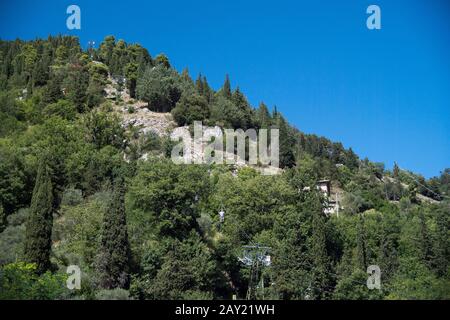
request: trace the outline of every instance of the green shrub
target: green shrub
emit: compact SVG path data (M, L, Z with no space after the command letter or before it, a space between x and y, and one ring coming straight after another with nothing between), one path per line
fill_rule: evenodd
M47 300L62 299L69 296L69 291L66 287L67 276L64 274L54 274L47 272L38 277L36 272L37 268L36 264L32 264L21 262L17 262L6 265L0 269L0 300L14 300L18 299L23 300Z
M83 200L82 191L78 189L71 188L67 188L64 192L62 197L61 204L62 205L74 206L80 204Z
M96 300L131 300L130 296L129 295L129 291L123 289L117 288L116 289L108 290L101 290L97 292L95 296Z

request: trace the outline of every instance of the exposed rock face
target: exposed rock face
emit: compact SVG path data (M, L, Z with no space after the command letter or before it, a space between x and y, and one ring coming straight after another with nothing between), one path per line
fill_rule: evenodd
M112 77L109 74L108 79L108 84L104 87L105 97L107 99L117 100L121 99L122 100L126 103L131 100L128 90L125 85L126 81L126 79L121 79L120 84L119 83L117 78Z
M122 114L123 122L122 122L124 127L128 127L131 125L135 127L139 128L139 132L144 134L150 132L150 131L154 132L160 136L165 136L169 134L170 130L176 127L176 123L174 122L170 113L161 113L153 112L144 107L143 108L139 106L140 101L135 104L133 104L122 106L119 109ZM128 110L134 110L132 113Z
M142 134L153 132L157 134L161 137L170 135L176 129L184 129L188 133L188 127L181 128L177 126L170 113L162 113L150 111L147 107L147 103L143 101L135 100L130 97L128 91L124 86L122 91L117 90L118 84L116 79L109 77L109 83L105 89L106 98L112 100L116 100L115 111L122 117L122 125L126 128L134 127L138 128L138 132ZM225 144L223 147L224 164L227 158L235 158L235 162L234 167L237 169L241 167L250 166L261 172L262 174L269 175L278 174L283 171L278 168L267 166L263 166L250 165L236 155L226 153ZM200 146L194 147L193 137L192 137L191 154L192 163L202 163L206 147L211 143L203 141ZM216 131L221 131L220 127L209 127L203 126L203 134L209 132L211 134ZM149 154L144 154L142 159L146 160Z
M118 90L119 85L116 78L109 77L108 79L110 83L104 88L106 99L115 100L118 105L116 104L115 109L121 116L123 120L122 123L124 127L128 128L131 126L138 128L140 133L144 134L151 131L154 132L160 136L166 136L176 125L170 113L159 113L150 111L147 107L147 102L132 99L129 94L128 90L124 85L122 90Z

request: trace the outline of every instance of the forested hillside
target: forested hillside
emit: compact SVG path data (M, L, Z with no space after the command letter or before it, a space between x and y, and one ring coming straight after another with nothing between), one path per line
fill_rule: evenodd
M395 166L391 172L382 164L359 158L353 151L323 137L304 133L291 125L276 108L269 108L262 101L258 107L251 106L239 88L234 89L227 75L221 88L213 89L203 74L192 79L187 69L178 73L164 54L153 57L144 47L108 36L97 48L83 50L76 37L57 36L31 41L0 41L0 299L229 299L233 297L259 299L450 299L449 202L450 169L445 169L439 177L428 179ZM179 126L190 126L196 121L225 128L278 128L280 133L280 175L263 176L253 166L205 165L176 165L169 159L173 143L166 134L143 130L124 118L138 112L137 107L164 114ZM81 290L69 290L66 286L66 267L77 264L82 271ZM249 250L246 245L264 249L271 262L250 266L244 262ZM378 265L381 270L381 289L367 289L368 265ZM320 180L330 180L332 194L326 195L315 187ZM329 201L338 198L337 212L325 214Z

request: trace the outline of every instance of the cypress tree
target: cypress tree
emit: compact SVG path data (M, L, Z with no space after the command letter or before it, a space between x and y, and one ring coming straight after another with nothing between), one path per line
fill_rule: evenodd
M395 235L392 229L389 229L389 222L387 221L379 220L379 224L381 225L380 245L379 250L379 262L381 270L383 270L382 275L382 280L387 280L394 275L396 270L398 266L398 256Z
M367 267L367 258L366 237L366 233L363 216L360 213L357 230L357 263L359 268L364 272L366 271Z
M204 91L203 82L201 74L200 73L195 83L198 94L203 95L204 95Z
M394 163L393 172L393 176L394 178L398 178L399 176L399 168L396 162Z
M45 157L40 162L35 185L31 202L30 211L26 227L25 252L26 260L32 263L36 263L38 273L42 273L48 270L51 266L50 261L51 239L53 220L53 188Z
M272 117L274 120L278 118L279 115L276 104L273 109L272 116Z
M435 256L435 266L438 276L445 276L448 266L450 260L449 253L449 244L450 244L448 236L449 224L448 212L444 207L438 210L436 218L436 233Z
M103 221L103 226L101 242L101 252L98 263L98 267L100 272L100 286L106 289L121 288L127 288L129 284L130 249L128 239L124 201L125 189L123 178L117 178L114 184L114 189L112 202L109 210L105 213Z
M223 93L227 98L231 98L231 86L229 76L227 73L223 87Z
M331 268L326 245L325 215L321 212L317 212L313 217L312 224L312 245L311 250L313 270L312 271L312 294L315 299L324 299L326 297L331 280L330 275Z
M127 86L129 90L130 97L132 98L136 98L136 86L138 75L138 64L136 63L128 63L125 68L125 72L127 80Z
M0 203L0 234L6 227L6 213L5 213L2 205Z
M27 98L31 97L33 93L33 80L31 76L30 76L28 81L27 84Z
M429 233L424 214L421 212L419 216L420 222L420 244L421 256L423 263L431 269L433 267L433 263L434 261L432 240Z

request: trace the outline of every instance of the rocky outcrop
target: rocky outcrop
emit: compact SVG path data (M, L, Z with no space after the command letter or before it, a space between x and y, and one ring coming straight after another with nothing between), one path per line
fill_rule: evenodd
M167 135L176 125L170 113L159 113L150 111L147 107L147 103L143 101L137 100L131 98L128 91L125 86L122 86L122 90L117 90L121 87L116 78L109 76L108 79L108 83L104 90L106 99L116 102L114 106L115 110L122 118L122 123L125 128L129 128L132 126L138 129L139 133L145 134L151 131L161 136Z
M138 102L135 104L125 105L118 108L123 120L122 123L124 127L128 128L131 126L138 128L139 132L144 134L149 132L153 132L161 136L165 136L169 134L172 129L176 127L176 123L174 122L170 113L161 113L153 112L149 110L145 107L141 107Z
M117 90L118 84L116 79L109 77L110 84L105 87L106 98L116 102L114 106L116 112L122 117L122 126L128 129L132 127L137 128L139 133L144 134L151 132L157 133L160 137L167 136L177 128L183 129L177 126L170 113L162 113L150 111L147 106L147 102L131 99L125 87L122 91ZM236 161L234 165L237 171L240 167L248 166L252 167L259 171L263 174L268 175L278 174L283 171L277 167L250 165L241 159L237 159L237 156L228 154L224 151L224 160L228 157L234 157ZM195 148L193 143L191 147L192 163L202 162L205 149L209 143L204 141L199 148ZM203 132L221 130L219 127L209 127L203 126ZM185 131L190 135L188 127L184 127ZM145 153L142 158L145 159L149 156Z

